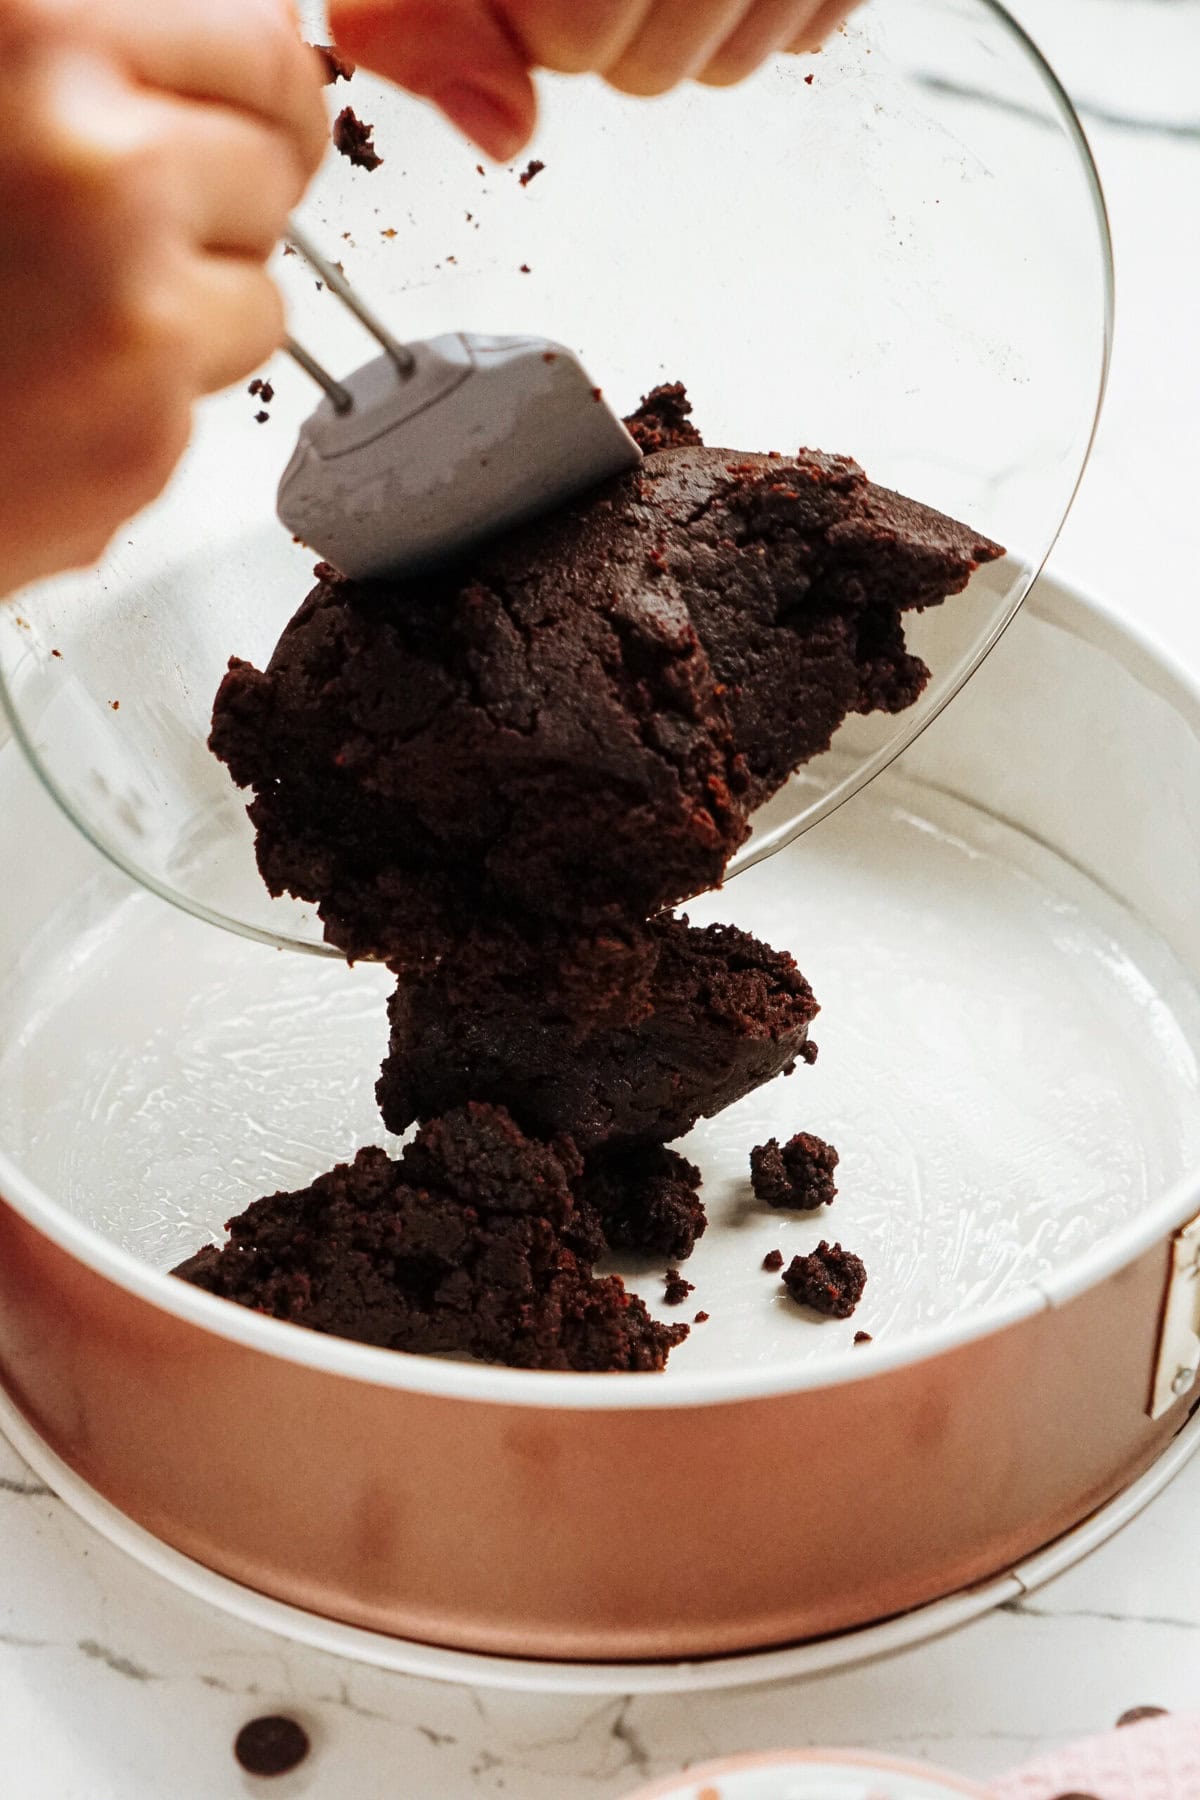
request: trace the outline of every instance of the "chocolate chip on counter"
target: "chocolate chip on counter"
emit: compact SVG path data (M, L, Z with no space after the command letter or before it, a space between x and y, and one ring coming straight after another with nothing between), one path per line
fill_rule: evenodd
M782 1250L774 1249L763 1258L762 1269L769 1272L776 1272L782 1268L784 1260Z
M1126 1710L1117 1721L1117 1727L1120 1728L1133 1725L1150 1719L1167 1716L1167 1709L1153 1705L1142 1705Z
M279 1776L296 1768L307 1757L310 1747L309 1735L298 1722L288 1717L273 1715L254 1719L241 1728L235 1740L234 1753L239 1765L250 1774L263 1777Z

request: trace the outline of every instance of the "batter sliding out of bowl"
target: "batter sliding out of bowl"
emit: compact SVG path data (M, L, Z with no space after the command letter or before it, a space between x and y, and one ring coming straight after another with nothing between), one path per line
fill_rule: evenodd
M212 1292L286 1320L400 1350L453 1351L534 1368L659 1370L689 1327L662 1323L597 1262L617 1247L684 1261L706 1225L697 1170L668 1145L763 1083L814 1059L815 998L792 957L731 926L692 927L679 905L719 883L763 804L855 714L902 714L924 694L931 672L906 644L905 616L943 603L1004 551L981 533L879 486L842 454L752 446L705 448L682 384L655 387L625 421L636 465L537 519L448 554L427 572L353 581L326 562L263 672L235 658L216 698L210 747L252 798L259 868L269 891L316 902L328 942L348 957L384 962L397 977L378 1103L389 1131L418 1133L397 1158L368 1149L303 1190L260 1200L176 1272ZM186 8L156 38L117 21L93 53L95 81L138 140L138 162L99 140L85 224L54 147L94 128L61 98L73 48L30 0L12 27L24 101L0 159L0 195L50 188L72 256L71 309L45 306L45 272L16 281L17 348L0 437L0 545L10 586L90 558L166 478L184 444L193 400L250 372L280 341L279 305L264 264L320 155L327 132L319 85L353 76L355 54L434 100L490 155L513 157L533 130L532 67L594 68L630 92L658 92L687 77L727 84L780 50L808 50L841 19L841 5L602 6L544 42L518 0L507 31L464 33L460 6L415 50L403 2L334 8L340 48L315 57L281 21L219 25ZM862 1264L839 1244L825 1242L783 1274L789 1291L817 1310L847 1316L862 1290ZM796 1175L794 1205L832 1196L836 1152L803 1132L785 1145L746 1145L747 1167L820 1168L825 1186ZM333 136L362 175L386 167L364 123L345 108ZM54 249L56 231L21 198L9 209L19 253L22 231ZM165 200L145 169L172 170Z

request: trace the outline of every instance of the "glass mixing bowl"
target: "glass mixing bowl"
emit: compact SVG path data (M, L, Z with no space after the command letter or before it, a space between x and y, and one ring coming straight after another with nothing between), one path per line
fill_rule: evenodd
M331 157L305 207L304 221L401 336L415 339L453 329L541 333L574 346L621 411L661 380L685 380L707 443L743 450L793 450L802 444L854 455L873 479L943 509L1010 547L1010 555L949 606L931 648L933 677L920 706L897 718L858 719L766 809L737 869L777 849L853 794L916 736L977 667L1024 599L1062 524L1087 457L1107 372L1112 293L1110 243L1096 172L1072 107L1035 47L995 0L873 0L820 56L780 59L736 91L691 88L649 104L585 80L545 80L543 122L531 153L547 166L524 188L515 169L486 170L431 110L358 74L349 95L386 160L372 175ZM100 567L28 590L0 613L0 681L11 722L45 785L84 833L127 873L178 906L235 931L295 949L325 950L313 908L268 897L258 878L243 797L205 748L212 699L231 653L262 665L309 585L311 558L274 519L275 488L300 424L319 396L283 358L265 372L277 392L265 424L244 388L204 404L191 450L164 498L117 537ZM295 333L337 373L366 360L375 348L297 256L278 259Z

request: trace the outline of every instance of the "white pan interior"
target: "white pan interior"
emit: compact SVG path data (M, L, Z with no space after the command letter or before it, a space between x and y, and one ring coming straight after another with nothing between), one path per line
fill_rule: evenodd
M703 1167L711 1226L686 1271L697 1288L677 1317L709 1312L662 1379L675 1388L708 1371L787 1370L847 1352L857 1329L873 1334L860 1359L1047 1292L1068 1286L1186 1216L1189 1181L1200 1166L1197 813L1199 755L1191 694L1096 611L1043 584L1037 608L1024 614L972 687L892 773L799 842L690 909L693 920L728 919L795 953L821 1000L820 1058L701 1127L682 1148ZM385 1042L384 974L274 950L209 927L132 888L65 828L9 744L0 754L0 843L7 900L0 919L0 1148L51 1201L155 1269L169 1269L259 1193L301 1185L364 1142L385 1142L371 1091ZM772 1213L754 1201L747 1176L750 1146L804 1128L832 1140L842 1153L837 1203L818 1216ZM761 1264L767 1250L806 1251L825 1235L860 1253L870 1273L865 1300L852 1323L822 1322L795 1307ZM662 1262L623 1271L662 1316Z

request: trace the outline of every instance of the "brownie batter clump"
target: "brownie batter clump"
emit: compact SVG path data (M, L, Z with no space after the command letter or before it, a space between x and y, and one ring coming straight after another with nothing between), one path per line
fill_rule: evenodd
M841 1246L822 1241L810 1256L795 1256L782 1278L793 1299L829 1317L844 1319L852 1315L861 1299L867 1280L866 1268L861 1259Z
M700 1194L701 1176L699 1169L676 1152L658 1144L622 1150L599 1152L587 1161L582 1192L596 1219L598 1228L609 1249L649 1255L658 1254L678 1262L688 1259L708 1224Z
M795 1064L819 1007L793 959L732 926L691 927L685 919L659 919L648 925L646 942L653 956L644 1016L634 1022L580 1035L578 1017L549 1003L520 963L497 961L483 971L477 958L465 959L477 978L461 989L461 957L452 955L427 976L401 980L389 1006L390 1047L376 1091L386 1125L399 1135L413 1122L474 1098L502 1104L528 1129L545 1134L569 1132L581 1148L672 1140Z
M258 864L269 889L316 900L330 941L352 958L375 957L402 971L428 964L496 921L533 941L556 935L577 973L604 960L613 941L636 944L651 913L715 882L747 832L745 767L732 745L723 702L683 601L646 583L597 580L597 567L516 533L469 568L402 583L349 584L322 564L318 585L287 628L265 673L235 659L217 697L211 745L240 785L253 788Z
M370 172L381 166L383 159L376 151L373 141L373 126L360 120L351 107L344 107L334 121L332 136L334 147L355 166Z
M303 1190L259 1200L230 1222L228 1243L200 1251L174 1272L207 1291L307 1328L402 1351L462 1353L523 1368L592 1371L661 1369L687 1328L659 1325L617 1277L595 1278L590 1266L598 1248L593 1223L577 1198L583 1164L568 1139L553 1144L531 1141L500 1109L474 1105L427 1124L395 1162L380 1149L365 1149Z
M753 806L769 798L797 767L826 750L849 713L900 712L918 700L930 673L905 647L903 615L940 603L963 589L977 567L1002 555L1000 547L944 516L871 483L851 459L805 450L794 457L738 456L723 450L695 449L649 458L639 476L644 496L638 517L653 516L664 538L667 582L679 585L728 704L734 742L749 763Z
M537 1369L659 1370L688 1327L658 1324L619 1280L592 1272L611 1248L668 1257L674 1291L690 1287L676 1271L706 1226L698 1170L665 1144L816 1051L807 1034L818 1005L792 958L729 926L693 927L671 909L719 883L758 806L828 744L850 712L901 711L921 695L929 670L906 648L904 617L956 594L999 547L952 520L873 484L850 459L804 450L792 458L704 448L681 383L656 388L626 423L645 455L638 468L430 573L361 583L325 565L263 671L235 658L215 700L211 747L251 799L259 867L268 888L316 903L328 941L349 957L383 960L399 978L377 1098L390 1130L421 1129L397 1160L370 1148L300 1191L259 1200L176 1273L216 1294L309 1328L406 1351L455 1353ZM805 1134L754 1151L754 1188L770 1204L812 1208L833 1198L836 1151ZM867 1279L860 1259L824 1242L783 1276L796 1299L840 1318L852 1313ZM370 130L346 107L334 125L337 147L361 167L378 167Z
M814 1135L799 1132L781 1148L776 1138L755 1147L750 1156L752 1186L757 1197L771 1207L810 1210L832 1203L838 1192L833 1176L840 1159L835 1148Z
M347 583L326 567L262 673L235 659L217 697L211 745L241 786L253 788L259 864L269 889L316 901L330 941L347 953L410 968L451 947L481 918L518 915L587 936L636 931L646 918L714 884L747 832L750 811L829 741L849 711L898 710L917 699L928 673L904 648L902 612L942 601L999 549L944 517L871 485L849 460L805 452L792 459L684 447L660 452L575 505L502 536L451 570L379 583Z
M638 409L623 422L646 456L662 450L702 446L703 438L691 419L693 409L683 384L678 382L657 387L644 397Z

